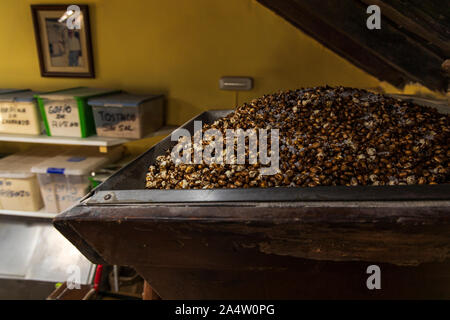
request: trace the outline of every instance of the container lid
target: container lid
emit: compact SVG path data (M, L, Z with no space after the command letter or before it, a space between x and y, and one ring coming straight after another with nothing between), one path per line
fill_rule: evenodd
M29 150L11 155L0 159L0 178L15 178L24 179L33 177L34 175L31 170L32 166L36 165L47 159L56 155L62 152L61 149L53 146L40 146L39 148L35 147Z
M29 90L25 91L23 91L5 94L0 95L0 102L27 102L31 102L35 100L35 95L39 94L39 92L36 92Z
M102 96L103 97L92 98L88 100L88 104L92 106L108 106L129 107L134 107L139 105L146 101L161 98L164 96L160 95L138 95L126 93L116 93L118 94L113 94Z
M78 87L74 88L71 88L38 95L41 98L53 100L63 100L73 98L86 98L109 93L117 92L120 90L106 89L97 88L83 87Z
M87 149L81 147L72 149L64 153L48 159L38 164L34 165L31 169L32 173L47 174L45 173L52 174L77 175L77 176L90 174L90 172L108 163L116 160L121 157L123 150L121 147L111 149L105 154L91 148Z
M16 92L26 91L30 89L0 89L0 94L6 94Z

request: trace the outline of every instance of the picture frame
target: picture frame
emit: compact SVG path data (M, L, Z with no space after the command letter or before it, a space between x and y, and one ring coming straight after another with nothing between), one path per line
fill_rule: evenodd
M95 78L93 59L88 5L31 5L31 9L40 68L41 76L47 77Z

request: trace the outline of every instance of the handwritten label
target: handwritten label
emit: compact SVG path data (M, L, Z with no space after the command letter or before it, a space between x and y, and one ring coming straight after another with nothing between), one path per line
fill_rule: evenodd
M35 211L40 209L42 205L42 201L40 196L38 183L35 177L31 178L25 179L14 179L4 178L0 179L0 199L3 209L16 210Z
M14 133L23 134L40 134L40 124L38 118L37 106L32 102L0 102L0 132Z
M81 133L77 103L75 100L61 100L57 101L47 101L45 104L45 110L48 123L50 130L52 136L62 136L81 137Z
M24 190L5 190L1 189L0 191L0 195L1 197L14 198L21 197L19 198L29 197L30 195L30 193Z
M0 179L0 197L14 198L18 198L29 197L31 194L30 186L29 185L26 181L9 179Z
M129 109L122 109L114 107L107 108L99 108L95 109L95 118L97 130L97 133L102 136L126 137L133 138L139 138L139 119L137 111L133 111Z

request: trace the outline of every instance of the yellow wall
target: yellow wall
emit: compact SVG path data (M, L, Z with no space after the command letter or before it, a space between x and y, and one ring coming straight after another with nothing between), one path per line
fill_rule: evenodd
M44 91L83 85L88 86L117 88L138 93L165 93L168 98L168 124L180 124L204 110L229 108L234 105L234 94L218 90L218 79L223 75L252 76L255 80L255 90L239 94L239 103L277 90L327 84L368 88L381 86L378 80L355 67L301 32L284 20L253 0L61 0L0 0L0 87L30 88ZM41 78L29 4L63 4L88 4L90 10L96 79L55 78Z
M263 94L281 89L324 84L339 84L362 87L375 87L378 81L340 58L255 1L247 0L136 0L58 1L0 0L0 39L1 43L0 58L0 87L28 87L40 90L56 89L81 85L118 88L139 92L164 92L169 98L168 123L179 124L203 110L211 108L228 108L234 104L234 94L218 90L218 79L224 75L247 75L255 78L255 90L240 95L240 102ZM90 7L95 66L98 76L93 80L74 79L42 78L40 74L30 8L30 4L43 3L70 3L87 3Z

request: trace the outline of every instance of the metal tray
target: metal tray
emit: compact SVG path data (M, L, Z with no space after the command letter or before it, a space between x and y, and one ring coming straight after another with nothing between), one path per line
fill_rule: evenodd
M259 188L237 189L182 190L153 190L145 189L145 176L150 165L155 163L157 156L162 155L177 143L172 141L170 135L159 143L120 170L96 189L88 202L89 204L114 203L157 203L232 202L312 201L385 201L420 200L450 200L450 184L432 185L384 186L361 186L349 187L345 186L295 187ZM188 130L193 134L193 122L199 120L205 123L209 124L233 111L225 110L223 111L207 111L194 118L181 127Z

